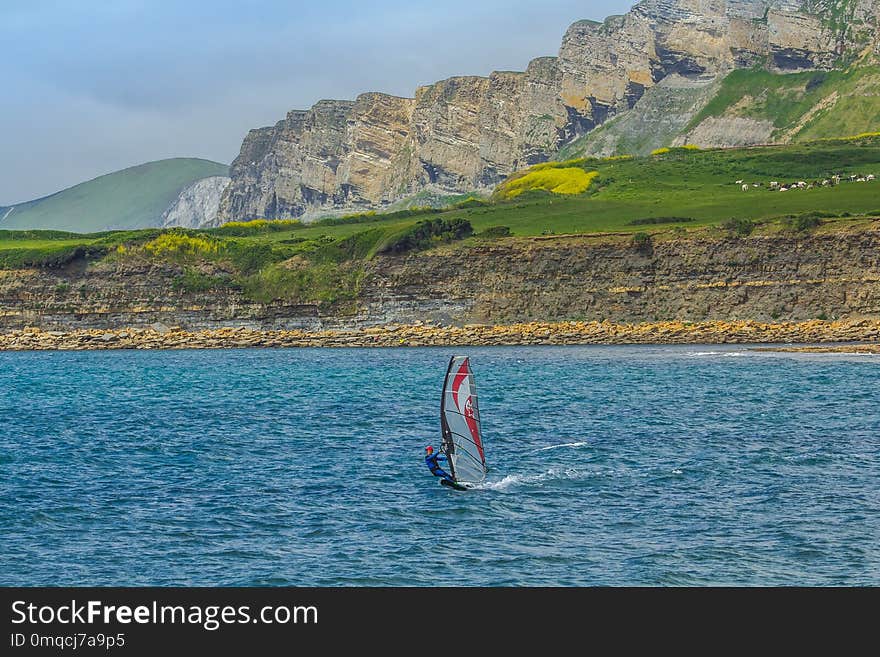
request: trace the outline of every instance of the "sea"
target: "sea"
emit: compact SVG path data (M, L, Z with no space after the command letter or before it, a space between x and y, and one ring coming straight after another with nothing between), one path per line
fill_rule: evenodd
M0 352L0 584L16 586L197 586L880 586L880 356L765 352L744 345L548 347L30 352ZM489 474L485 483L464 493L440 486L423 463L424 446L440 442L439 404L447 362L454 352L469 356L476 379Z

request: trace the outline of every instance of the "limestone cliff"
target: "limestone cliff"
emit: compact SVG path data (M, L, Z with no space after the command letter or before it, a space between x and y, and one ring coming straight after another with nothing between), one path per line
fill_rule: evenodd
M561 147L573 143L609 119L631 110L656 87L677 90L694 102L682 103L666 129L682 130L711 97L697 90L733 70L761 65L773 72L829 69L866 52L877 51L877 0L644 0L624 16L574 23L566 32L557 56L534 59L525 72L495 72L487 77L456 77L417 89L413 98L398 98L376 93L363 94L355 101L321 101L308 111L292 111L277 126L250 131L232 168L232 182L221 199L218 220L314 216L368 208L380 208L417 193L453 194L489 189L514 171L554 157ZM759 125L745 141L766 138ZM652 101L642 105L655 109L663 104ZM661 84L672 75L677 82Z
M223 176L212 176L196 181L181 191L177 198L161 216L161 227L175 227L198 228L216 225L220 199L223 192L230 182L230 178Z
M719 85L716 76L685 76L671 73L645 93L637 102L631 110L622 112L587 134L565 145L560 152L558 160L584 156L597 157L607 157L620 154L645 155L658 148L669 145L684 131L692 120L718 90Z

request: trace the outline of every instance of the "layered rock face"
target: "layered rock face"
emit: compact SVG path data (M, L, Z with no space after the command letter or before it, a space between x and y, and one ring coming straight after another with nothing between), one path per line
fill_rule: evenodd
M363 284L362 313L373 322L457 321L487 323L505 323L551 319L626 322L653 320L809 320L820 316L858 318L880 316L880 258L871 250L880 244L880 233L874 230L830 235L733 238L720 240L673 240L657 243L649 250L639 250L627 239L598 244L586 237L530 238L473 246L465 256L452 249L438 249L401 258L386 258L373 263ZM454 258L470 263L464 268L454 266Z
M147 327L156 322L191 330L241 327L256 329L324 329L420 322L508 324L526 321L607 320L613 322L737 320L804 321L819 318L859 320L880 318L880 230L872 228L824 234L714 239L673 239L658 241L649 249L638 248L630 238L610 236L600 241L590 236L511 238L485 243L453 244L423 252L399 256L378 256L366 264L356 303L338 307L299 300L262 304L249 299L235 286L189 292L174 283L184 270L174 263L105 261L82 269L0 271L0 332L33 326L48 330L97 329Z
M689 123L713 96L719 86L714 76L684 76L677 74L670 74L645 93L630 111L622 112L576 142L568 145L561 151L559 160L579 156L607 157L623 153L637 155L645 155L658 148L668 145L682 133Z
M643 0L627 14L600 22L580 21L568 28L557 56L534 59L525 72L496 72L487 77L456 77L418 89L412 99L368 92L354 101L321 101L308 111L292 111L277 126L250 131L232 168L232 181L221 201L218 220L302 217L382 207L422 191L424 198L489 189L511 173L554 156L562 146L633 106L651 89L670 75L707 81L738 67L764 66L781 72L831 68L846 54L876 47L877 0Z

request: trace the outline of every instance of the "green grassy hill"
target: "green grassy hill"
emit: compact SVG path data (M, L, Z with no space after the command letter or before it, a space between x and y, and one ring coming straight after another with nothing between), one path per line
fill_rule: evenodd
M182 189L202 178L228 175L228 166L207 160L191 158L174 158L147 163L102 176L40 199L0 209L0 229L47 229L72 231L83 233L114 229L133 229L157 225L161 215L175 199Z

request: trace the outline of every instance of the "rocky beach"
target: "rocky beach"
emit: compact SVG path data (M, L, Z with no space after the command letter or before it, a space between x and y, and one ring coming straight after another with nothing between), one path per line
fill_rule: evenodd
M753 321L659 322L625 324L606 322L535 322L505 325L485 325L445 326L426 324L390 325L340 330L309 331L299 330L258 330L246 328L227 328L190 331L158 323L146 328L98 330L47 331L32 327L0 334L0 350L11 351L41 350L176 349L334 347L493 346L550 345L695 344L781 344L860 343L835 348L846 351L859 350L880 351L880 340L880 319L849 321L820 321L765 323Z

